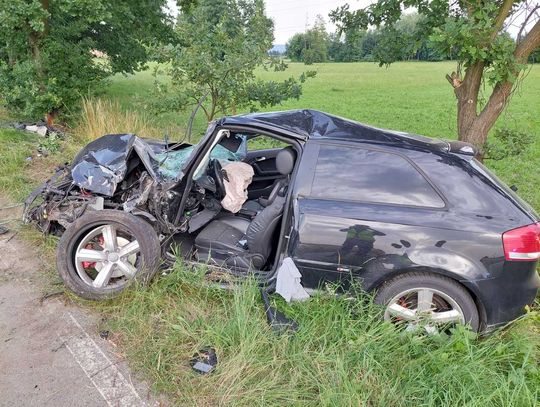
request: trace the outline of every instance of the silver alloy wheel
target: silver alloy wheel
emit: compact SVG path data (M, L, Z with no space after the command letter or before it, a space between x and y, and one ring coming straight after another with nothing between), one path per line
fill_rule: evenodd
M75 253L75 262L76 270L80 278L87 284L95 288L107 288L122 285L134 278L137 272L136 264L139 256L138 255L140 250L138 241L128 234L123 233L120 235L117 229L114 225L108 224L93 229L83 238L79 244Z
M402 292L393 297L389 302L385 310L384 319L393 323L406 325L406 331L416 331L422 327L429 334L437 334L441 328L452 326L458 324L465 324L465 318L462 310L455 300L446 294L438 290L430 288L414 288Z

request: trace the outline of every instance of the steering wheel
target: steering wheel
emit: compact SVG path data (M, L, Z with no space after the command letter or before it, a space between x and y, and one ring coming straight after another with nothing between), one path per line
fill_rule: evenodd
M220 197L224 197L226 194L226 192L224 184L224 176L222 167L218 159L213 159L212 161L213 177L215 179L216 183L217 190L219 194Z

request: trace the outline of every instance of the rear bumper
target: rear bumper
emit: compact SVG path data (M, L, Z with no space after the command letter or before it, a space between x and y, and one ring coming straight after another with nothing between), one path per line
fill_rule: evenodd
M488 279L463 282L471 291L475 292L483 307L485 312L485 318L484 322L486 330L489 330L507 323L515 319L523 314L525 306L533 303L536 297L540 284L540 277L536 269L538 262L504 262L506 263L497 277Z

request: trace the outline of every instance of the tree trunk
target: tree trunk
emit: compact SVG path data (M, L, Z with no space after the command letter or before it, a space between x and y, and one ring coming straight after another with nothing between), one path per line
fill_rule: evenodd
M207 118L208 122L211 122L214 118L217 112L217 106L219 101L219 97L218 92L213 89L211 91L211 104L209 113L207 114Z
M459 139L463 141L468 141L462 139L470 132L477 117L477 112L478 96L483 74L484 64L481 60L467 68L463 81L459 79L457 74L453 73L449 79L454 87L454 92L457 99L457 122Z
M457 119L458 139L473 144L478 150L477 158L481 160L483 157L483 150L487 137L490 128L486 128L485 124L478 114L478 97L483 75L484 66L484 62L479 61L467 68L462 81L456 73L446 77L454 88L454 92L457 99Z
M477 158L482 161L484 154L484 150L488 134L507 105L511 95L515 80L507 80L496 84L488 101L479 113L478 98L484 67L484 61L478 61L467 68L463 80L455 73L446 77L452 85L457 99L457 113L458 139L473 144L479 151ZM518 43L514 52L514 57L517 63L526 64L529 56L540 44L540 19L535 24L526 36ZM496 20L493 39L501 27L513 3L509 0L505 0ZM516 66L515 77L517 78L520 73Z
M490 131L507 105L513 88L513 82L507 81L496 85L487 103L481 112L477 114L478 94L478 89L467 89L467 94L472 97L463 97L458 96L458 139L472 144L478 149L477 159L483 160L485 145ZM465 93L466 88L461 93L457 87L455 88L456 95ZM476 94L476 99L472 96ZM466 83L464 81L462 86Z
M45 115L46 124L50 127L54 125L57 113L54 111L52 112L50 112Z

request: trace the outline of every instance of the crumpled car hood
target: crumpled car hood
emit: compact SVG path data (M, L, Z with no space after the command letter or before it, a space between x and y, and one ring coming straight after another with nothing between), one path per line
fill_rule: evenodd
M191 155L193 148L186 145L181 149L167 152L167 145L156 141L146 140L133 134L112 134L103 136L93 141L83 148L75 158L71 167L71 174L73 183L86 190L111 197L115 192L117 185L125 178L130 162L136 154L141 161L150 175L157 181L179 181L183 175L181 168ZM174 171L169 162L173 158L176 170Z
M80 151L73 161L71 167L71 174L74 184L88 191L107 196L113 196L119 183L124 179L134 159L138 157L151 177L159 183L175 183L183 179L185 166L198 146L186 144L176 145L171 151L166 143L156 140L145 139L132 134L113 134L103 136L91 142ZM230 151L218 144L213 149L211 157L226 161L240 161L243 157L241 153Z

